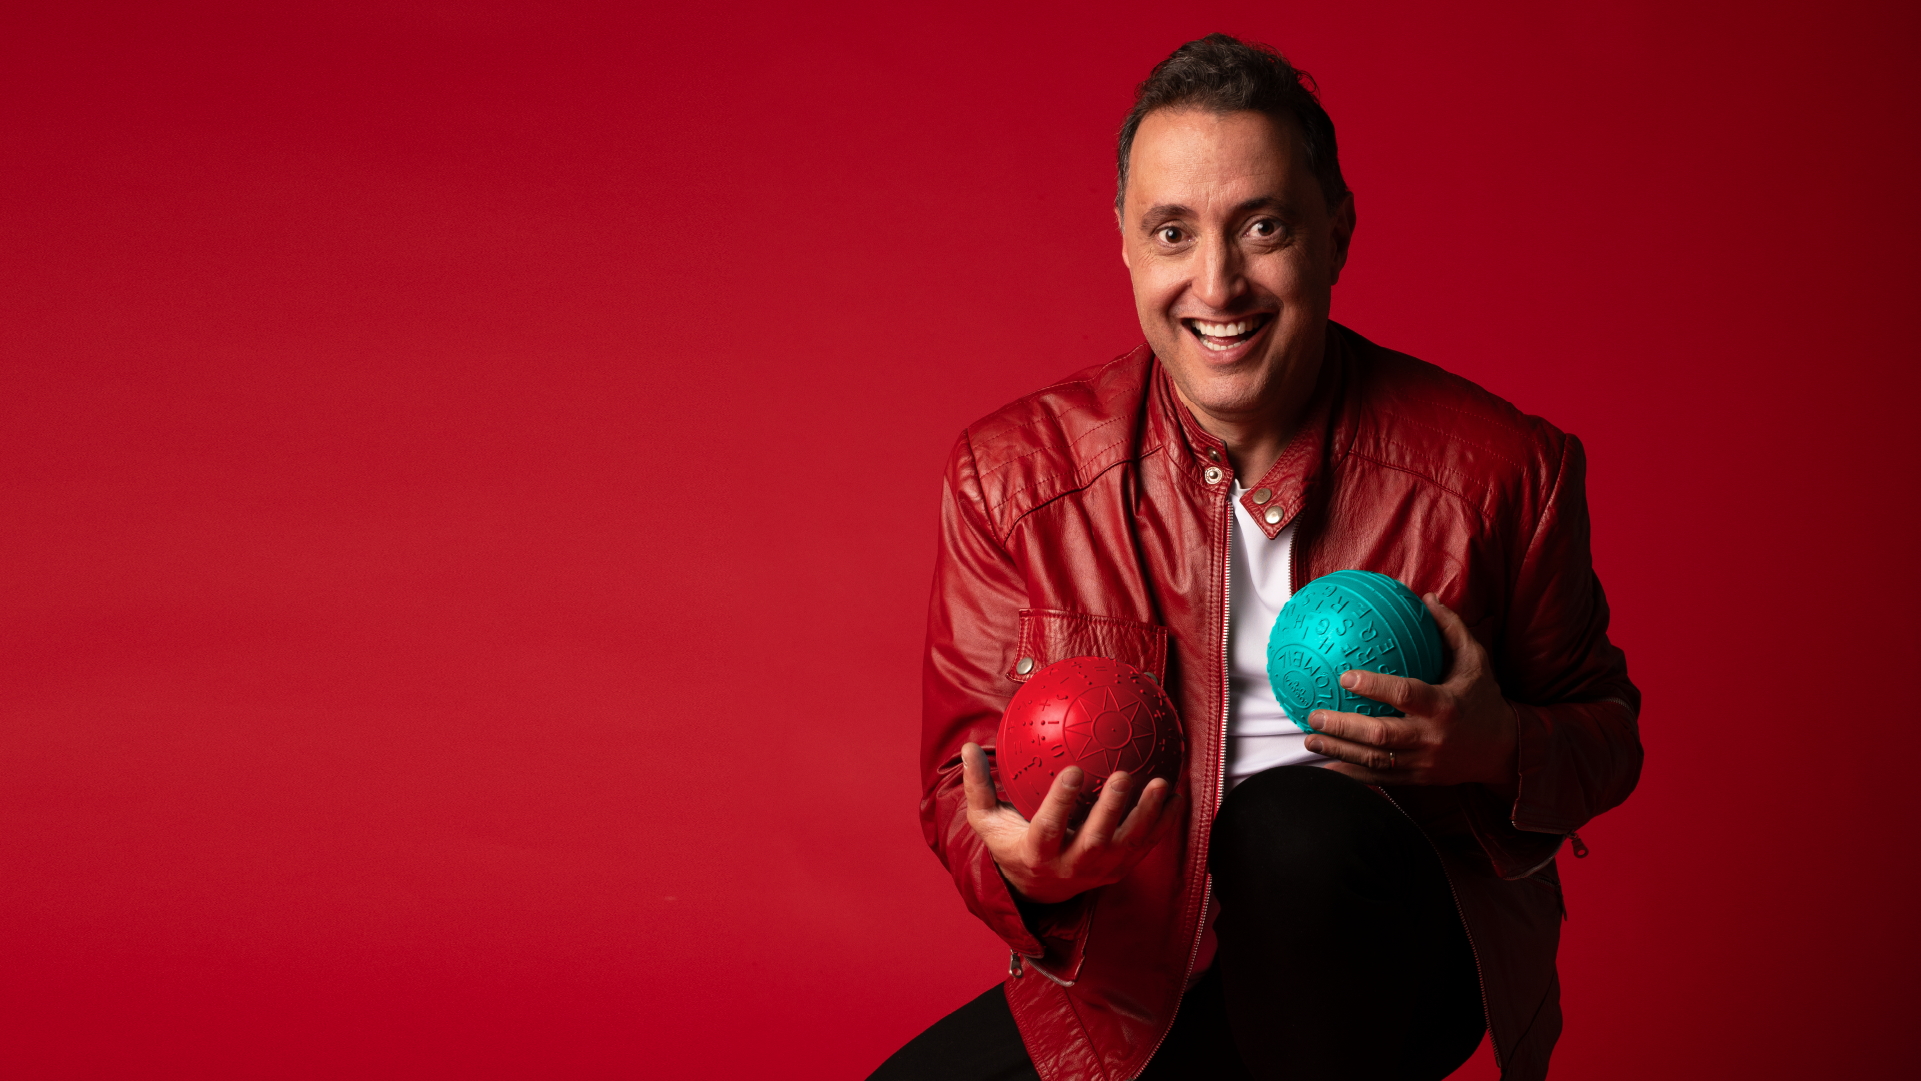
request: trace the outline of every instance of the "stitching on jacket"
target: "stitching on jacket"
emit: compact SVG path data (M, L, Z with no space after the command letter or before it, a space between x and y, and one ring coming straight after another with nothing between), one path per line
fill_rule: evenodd
M1439 409L1443 409L1486 422L1497 423L1514 431L1517 435L1526 436L1525 426L1514 425L1501 421L1496 412L1472 411L1462 407L1448 404L1437 399L1423 396L1421 397L1409 397L1408 401L1418 401L1424 405L1429 405ZM1508 403L1511 408L1517 408Z
M1044 444L1008 458L1002 464L995 467L993 473L1008 468L1026 458L1058 450L1058 447ZM1097 424L1067 442L1067 447L1071 452L1080 443L1110 425L1123 422L1126 418L1114 417ZM1085 459L1091 459L1124 440L1117 440L1080 456ZM1011 499L1028 485L1011 492L996 504L997 508ZM1050 479L1060 474L1056 470L1039 479Z
M1106 616L1064 609L1044 608L1029 608L1020 610L1020 615L1037 617L1048 616L1062 616L1074 619L1113 624L1124 627L1143 627L1166 633L1166 628L1158 624L1126 617Z
M1442 427L1418 420L1397 410L1386 414L1387 418L1397 420L1411 427L1422 428L1449 437L1458 445L1485 453L1500 460L1522 472L1527 472L1525 464L1494 448L1492 444L1462 440L1457 433ZM1386 425L1382 425L1383 430L1382 441L1402 446L1384 433ZM1474 416L1463 410L1458 410L1465 415Z
M990 513L1001 509L1022 493L1045 482L1058 479L1062 476L1062 472L1049 472L1028 483L1009 491L990 508ZM1125 437L1112 441L1085 454L1082 460L1089 464L1096 462L1103 455L1115 447L1125 445ZM1125 418L1115 417L1089 430L1085 435L1090 435L1102 428L1122 422ZM1068 476L1077 478L1082 469L1078 463ZM1029 454L1038 454L1053 448L1039 447ZM1100 468L1095 476L1111 468L1111 464ZM1075 487L1085 487L1085 482ZM1067 491L1076 490L1070 487Z
M1033 402L1051 391L1072 387L1085 387L1091 392L1095 391L1096 384L1110 369L1134 356L1143 347L1138 347L1111 359L1097 368L1094 375L1083 379L1067 380L1044 387L1025 396L1014 403ZM1048 419L1060 420L1091 411L1088 406L1072 406L1060 412L1042 411L1026 420L986 433L998 438L1012 435L1033 427ZM1023 458L1052 448L1044 446L1014 457L988 471L984 476L997 472ZM1097 430L1109 421L1090 429L1090 433ZM1069 446L1080 441L1077 437Z
M1073 996L1062 991L1062 996L1068 1007L1069 1012L1080 1031L1080 1043L1085 1049L1084 1054L1093 1061L1094 1065L1105 1076L1110 1075L1105 1063L1101 1061L1085 1021L1077 1007Z
M1526 1024L1510 1046L1507 1054L1496 1056L1504 1068L1511 1064L1516 1052L1520 1051L1541 1019L1542 1012L1547 1009L1550 997L1557 999L1555 1006L1559 1009L1558 998L1559 986L1558 972L1551 980L1548 988L1543 991L1542 997ZM1494 1038L1490 1029L1489 1037Z
M1058 422L1090 411L1086 406L1072 406L1057 412L1044 411L1025 421L988 433L994 440L1004 439L1037 426L1049 420ZM1055 449L1052 445L1043 444L1021 453L1012 455L983 475L990 475L1010 467L1025 457Z
M1526 541L1520 548L1521 558L1525 559L1532 551L1540 536L1543 525L1554 508L1558 506L1570 459L1574 457L1571 444L1575 437L1564 435L1557 464L1552 482L1542 496L1540 508Z
M1165 680L1170 631L1163 625L1129 617L1107 616L1064 609L1046 608L1024 608L1019 611L1020 624L1017 653L1050 663L1065 659L1044 648L1049 644L1059 645L1078 637L1101 654L1134 663L1132 657L1118 657L1118 653L1138 650L1140 659L1157 681ZM1042 628L1050 624L1059 627L1061 633L1050 635ZM1016 682L1025 682L1028 678L1009 672Z
M1485 529L1491 520L1485 509L1474 500L1444 483L1440 479L1398 464L1382 460L1359 450L1352 452L1352 456L1372 463L1382 468L1402 472L1428 483L1454 496L1470 506L1475 512Z
M1108 472L1118 467L1133 463L1143 464L1153 455L1160 454L1165 446L1157 444L1153 447L1144 449L1138 457L1124 456L1103 467L1085 480L1050 496L1021 512L1008 522L1007 529L996 537L997 542L1005 548L1014 531L1027 517L1061 499L1090 487Z
M1382 465L1429 478L1436 484L1446 488L1442 476L1471 479L1471 475L1454 468L1432 468L1424 470L1415 466L1389 462L1372 456L1363 451L1356 451L1358 456ZM1411 457L1419 459L1423 456L1418 453L1417 448L1390 438L1382 437L1376 441L1379 445L1407 452ZM1483 485L1478 500L1470 499L1465 492L1467 486L1464 482L1456 494L1484 505L1493 494L1494 484Z
M984 489L979 480L978 458L973 449L971 434L963 430L959 441L965 451L966 459L963 474L960 479L964 481L969 473L973 478L973 486L980 497L977 512L980 527L1001 546L1003 558L1007 556L1004 537L995 536L992 517L986 505ZM965 490L957 490L955 494L957 504L967 511L974 512L974 508L968 505L976 501L969 499Z
M1079 479L1083 468L1094 464L1114 448L1124 446L1127 440L1123 437L1112 441L1086 454L1082 464L1069 471L1050 472L1010 491L992 505L990 512L996 512L1015 500L1020 495L1049 481L1068 480L1069 486L1041 501L1038 506L1070 492L1083 489L1108 470L1129 460L1125 455L1099 467L1084 480ZM1016 515L1016 520L1031 512L1031 508ZM1121 423L1119 417L1107 423ZM1041 448L1033 453L1039 453L1047 448Z

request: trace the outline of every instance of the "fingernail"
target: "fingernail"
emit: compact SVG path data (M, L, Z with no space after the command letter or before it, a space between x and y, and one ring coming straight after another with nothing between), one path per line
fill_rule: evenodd
M1323 727L1326 719L1326 713L1318 710L1311 713L1308 719L1309 726L1314 729L1318 730Z
M1078 789L1082 781L1083 774L1079 767L1070 767L1060 775L1061 782L1066 788Z
M1343 674L1339 680L1341 687L1348 689L1353 689L1358 682L1358 677L1354 672L1350 671Z

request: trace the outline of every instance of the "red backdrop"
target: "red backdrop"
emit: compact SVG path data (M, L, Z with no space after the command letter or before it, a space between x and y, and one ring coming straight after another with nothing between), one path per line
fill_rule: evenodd
M1594 856L1570 861L1561 1078L1876 1076L1907 1062L1916 942L1908 792L1916 763L1915 408L1915 18L1891 5L1837 4L1187 5L816 10L685 4L665 12L493 4L10 5L0 29L0 325L4 602L0 633L0 1070L10 1077L851 1077L998 976L1005 956L955 899L915 824L919 644L941 460L963 423L1138 340L1110 216L1111 138L1136 80L1179 42L1219 28L1275 43L1320 78L1362 223L1335 316L1377 340L1457 370L1586 439L1599 563L1646 707L1647 770L1634 800L1584 831Z

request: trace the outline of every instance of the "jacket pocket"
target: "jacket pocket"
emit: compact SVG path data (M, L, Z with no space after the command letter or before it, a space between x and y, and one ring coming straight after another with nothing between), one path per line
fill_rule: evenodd
M1167 628L1136 620L1046 609L1022 609L1017 644L1006 674L1017 683L1023 683L1051 663L1074 657L1094 656L1126 663L1149 675L1155 682L1166 685Z

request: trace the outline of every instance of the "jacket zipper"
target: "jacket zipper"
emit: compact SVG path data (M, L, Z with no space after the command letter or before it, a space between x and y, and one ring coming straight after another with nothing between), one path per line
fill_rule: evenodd
M1483 1002L1483 1013L1489 1044L1498 1069L1503 1069L1502 1056L1492 1028L1491 1014L1488 1005L1484 972L1480 956L1454 884L1443 863L1443 874L1447 882L1465 936L1468 940L1476 969L1477 979ZM1441 858L1438 848L1400 804L1382 787L1382 794L1421 834L1435 853L1438 862Z
M1228 546L1232 544L1232 497L1222 501L1225 543L1221 549L1221 573L1223 608L1220 638L1221 655L1222 697L1217 744L1217 770L1214 807L1218 811L1224 787L1229 717L1231 661L1228 650L1231 619L1231 555ZM1182 979L1183 999L1207 929L1208 914L1211 904L1211 876L1204 871L1199 924ZM1171 1017L1144 1063L1151 1063L1171 1031L1175 1019ZM1290 566L1290 586L1293 573Z

